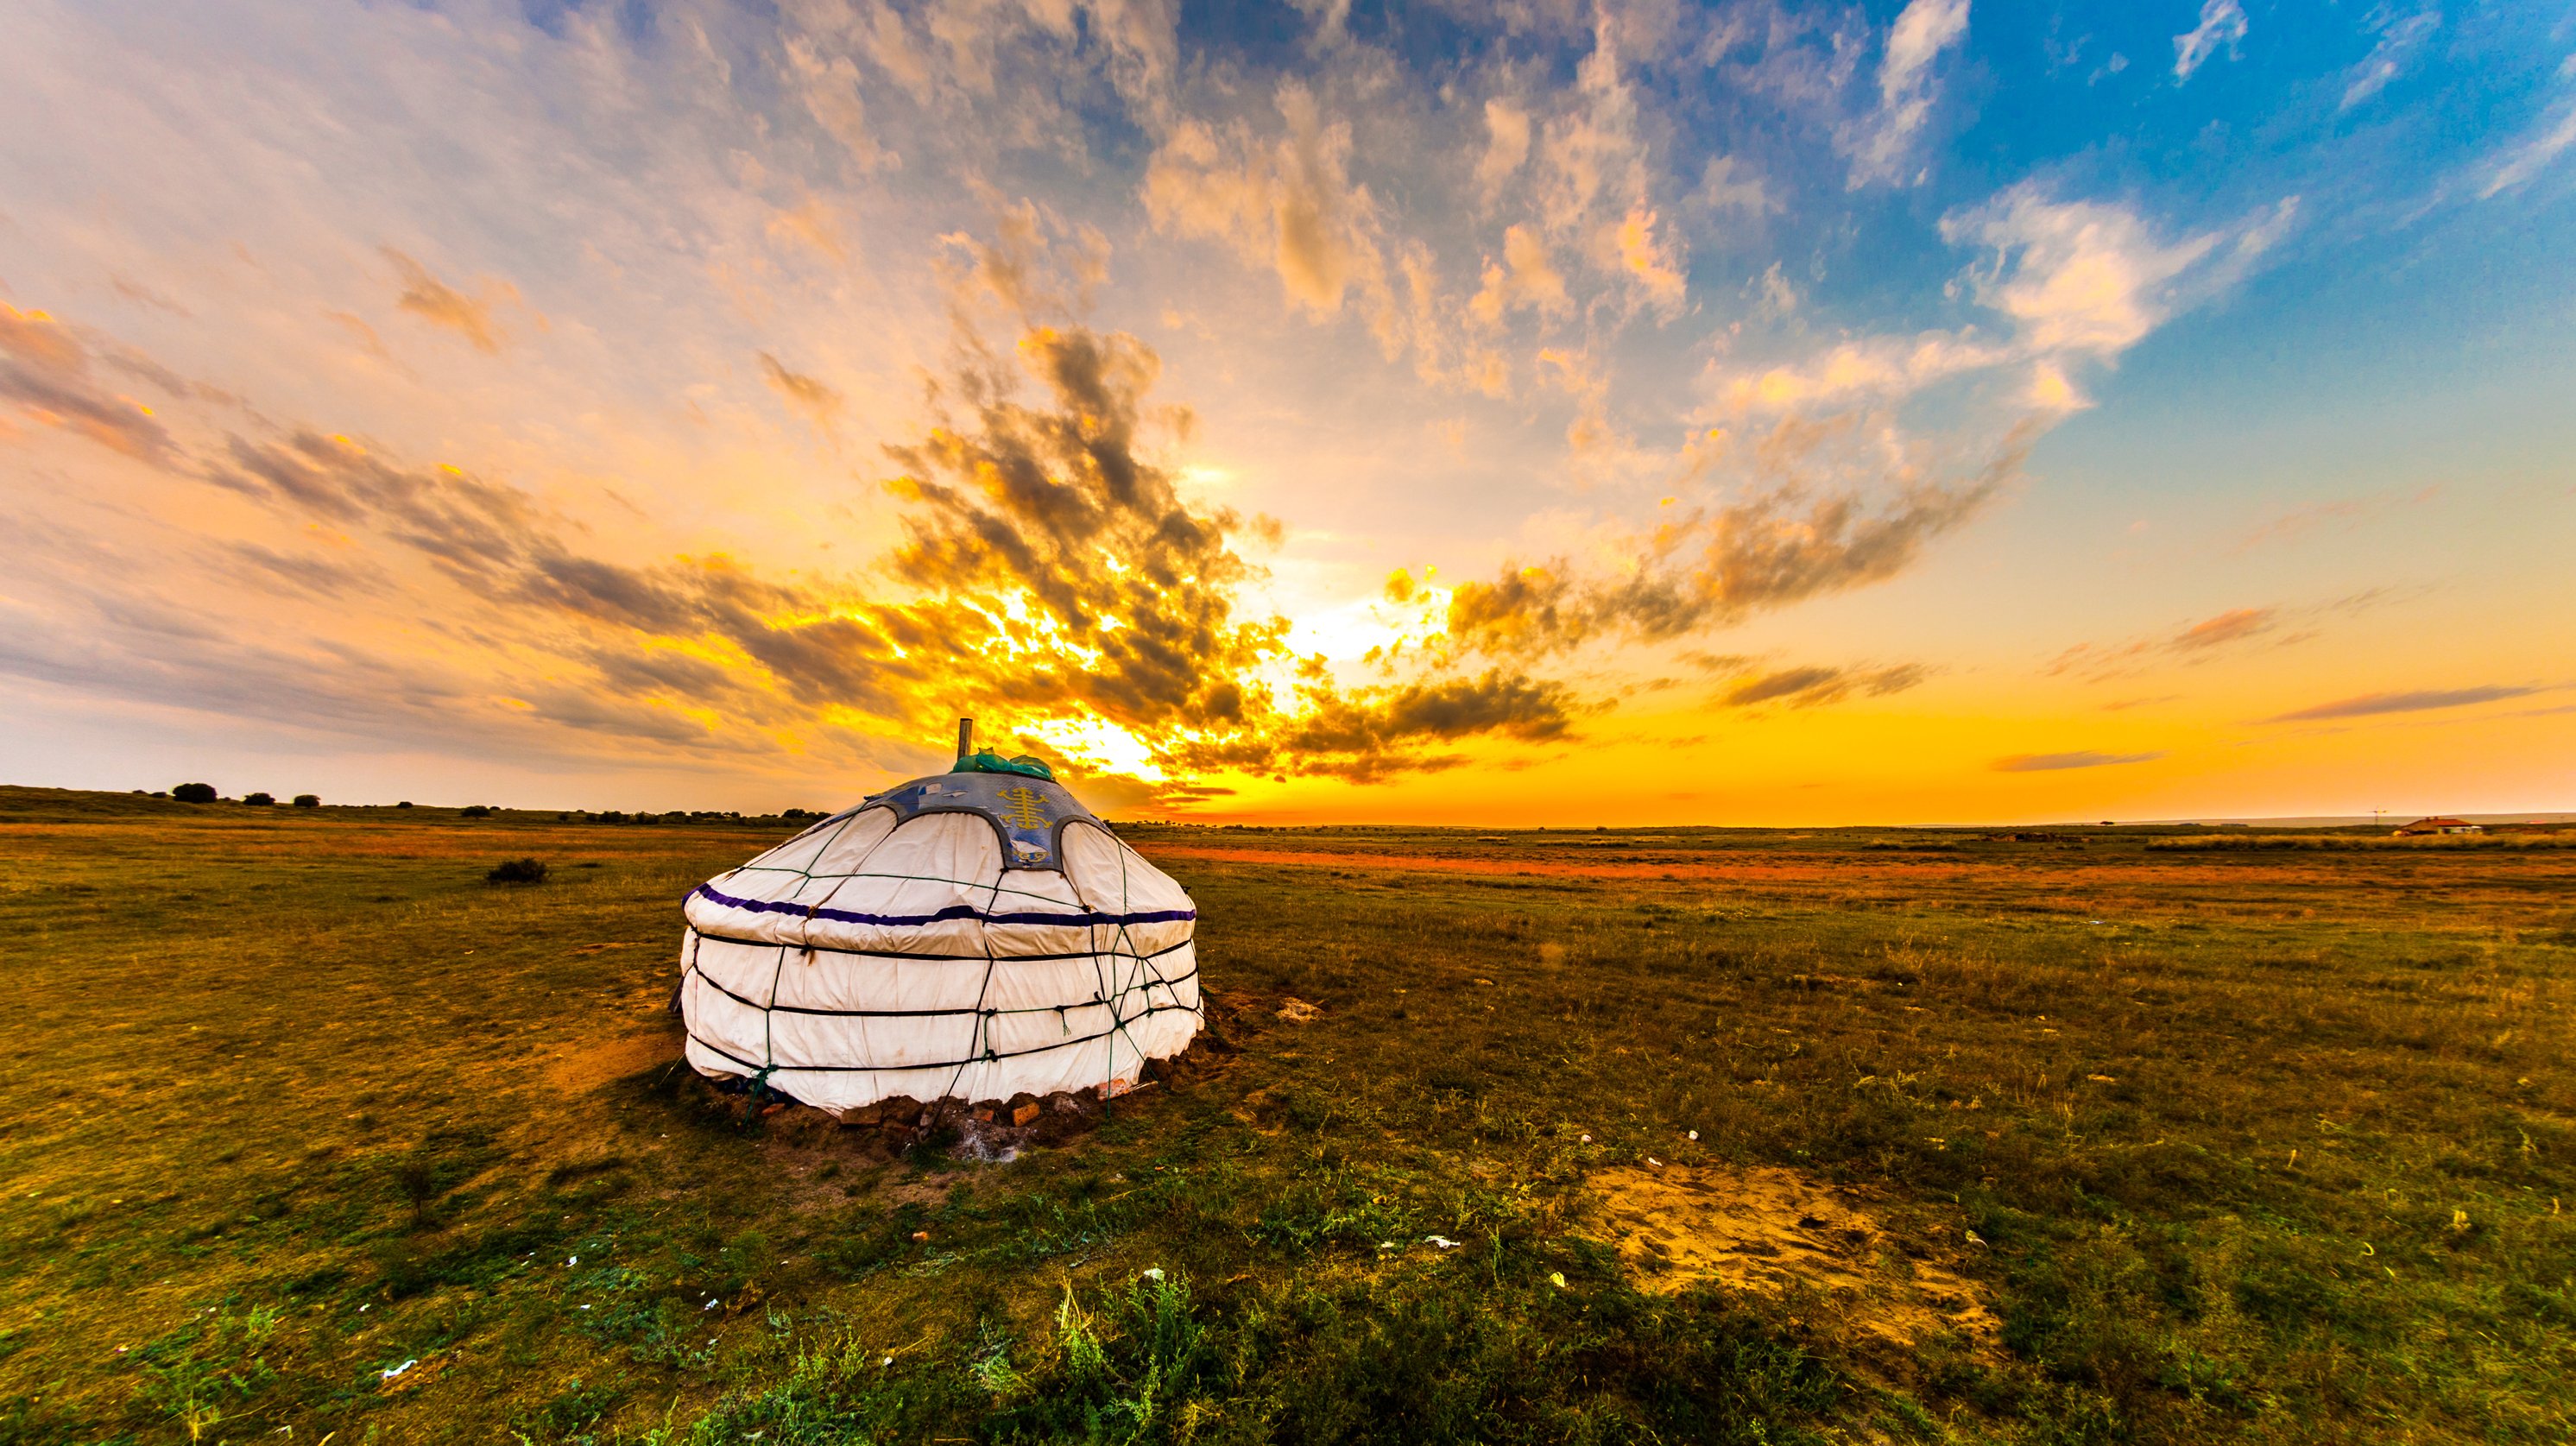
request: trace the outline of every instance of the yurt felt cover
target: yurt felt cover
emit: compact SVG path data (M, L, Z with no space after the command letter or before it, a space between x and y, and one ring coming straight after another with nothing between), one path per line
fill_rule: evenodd
M1058 783L1027 776L965 772L924 777L876 796L692 891L686 900L681 999L689 1062L705 1074L743 1076L803 1102L839 1112L893 1097L981 1100L1133 1083L1144 1060L1177 1054L1195 1034L1202 1016L1193 938L1196 909L1185 891L1115 836Z

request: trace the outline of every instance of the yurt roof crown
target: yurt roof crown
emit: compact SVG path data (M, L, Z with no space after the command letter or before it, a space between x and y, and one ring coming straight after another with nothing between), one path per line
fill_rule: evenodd
M971 717L959 721L957 762L949 773L919 778L864 800L860 807L890 807L903 822L925 813L972 813L984 817L999 835L1005 869L1062 869L1060 837L1065 825L1079 820L1098 825L1101 821L1057 781L1046 763L1029 756L1009 758L973 750Z

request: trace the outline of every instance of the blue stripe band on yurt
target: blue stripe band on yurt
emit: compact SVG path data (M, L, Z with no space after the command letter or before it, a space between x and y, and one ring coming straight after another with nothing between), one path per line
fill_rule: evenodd
M1193 946L1195 940L1187 938L1158 950L1141 954L1113 949L994 956L986 953L926 953L912 951L853 949L827 945L808 945L739 937L689 927L689 934L706 942L762 950L786 949L810 953L917 963L1005 964L1019 965L1085 960L1106 957L1157 959Z
M952 905L925 915L883 915L773 901L734 898L703 884L690 891L719 905L752 912L771 913L843 923L909 927L956 920L973 920L985 923L1081 926L1195 921L1195 910L1168 910L1119 915L1094 912L991 912L964 904Z

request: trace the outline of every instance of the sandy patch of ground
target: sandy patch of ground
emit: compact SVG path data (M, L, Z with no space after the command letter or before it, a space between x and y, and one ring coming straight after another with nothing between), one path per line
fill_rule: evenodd
M546 1068L547 1083L560 1092L578 1092L590 1090L655 1066L676 1062L680 1057L680 1042L674 1034L664 1031L626 1036L597 1044L575 1048L556 1057Z
M1843 1308L1846 1320L1859 1331L1911 1349L1948 1334L1963 1339L1981 1356L1995 1351L2000 1324L1984 1301L1983 1287L1938 1264L1931 1244L1900 1242L1846 1193L1782 1168L1691 1168L1675 1165L1658 1169L1624 1168L1596 1172L1588 1182L1602 1203L1589 1233L1613 1246L1647 1292L1667 1293L1709 1280L1734 1288L1776 1292L1798 1284L1819 1291Z

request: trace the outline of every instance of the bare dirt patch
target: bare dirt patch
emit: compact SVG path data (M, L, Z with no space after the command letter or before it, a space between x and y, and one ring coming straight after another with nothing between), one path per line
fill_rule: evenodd
M1621 1168L1595 1173L1588 1182L1602 1203L1591 1230L1613 1246L1647 1292L1672 1293L1703 1281L1773 1293L1803 1286L1832 1299L1856 1331L1908 1349L1929 1345L1944 1337L1964 1340L1980 1357L1995 1353L2000 1323L1987 1306L1982 1286L1938 1264L1931 1243L1900 1240L1846 1192L1782 1168L1692 1168L1675 1165L1657 1169Z
M557 1057L547 1068L547 1083L557 1091L576 1092L591 1090L655 1066L675 1062L681 1057L678 1037L668 1030L627 1036L571 1050Z

